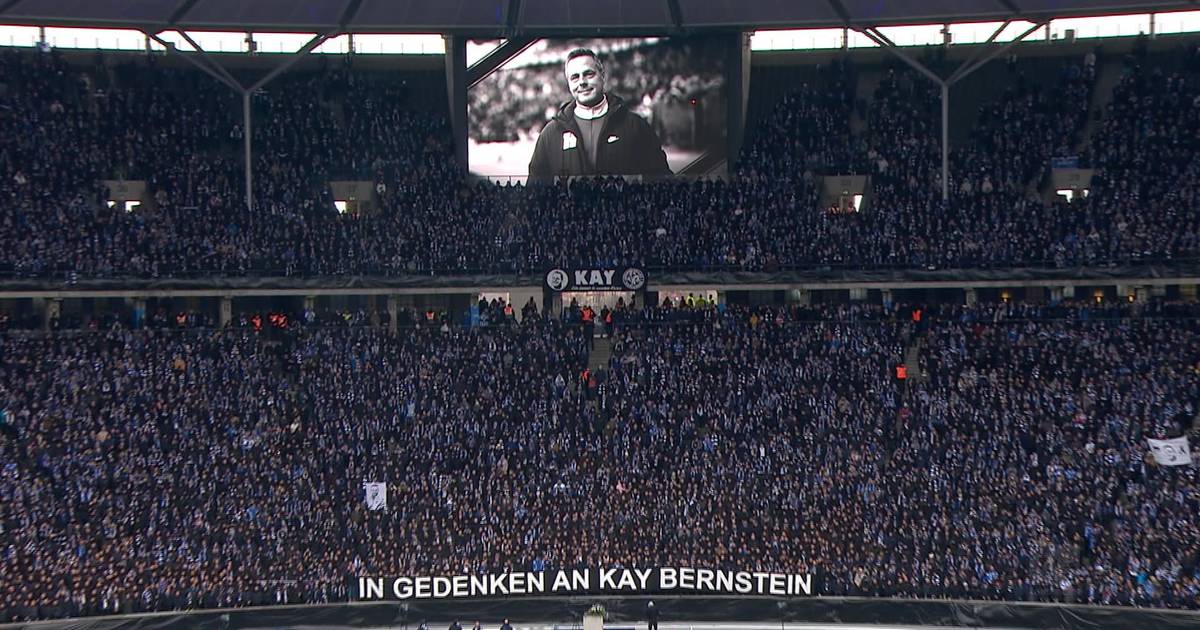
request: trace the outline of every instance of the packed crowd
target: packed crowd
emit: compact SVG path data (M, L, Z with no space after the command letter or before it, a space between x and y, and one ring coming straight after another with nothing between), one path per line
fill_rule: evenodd
M771 101L771 87L784 93L768 108L765 103L752 103L765 111L758 111L749 130L748 140L743 157L743 174L752 179L775 178L793 180L798 176L810 186L817 175L835 173L850 173L865 169L865 156L859 157L861 146L850 130L851 120L860 106L855 99L857 68L847 59L814 68L810 76L796 76L793 69L756 68L755 73L762 81L753 95L765 101Z
M1199 402L1194 391L1200 374L1195 340L1200 331L1195 308L1167 308L1125 320L1104 311L1083 317L1079 309L1065 321L1044 320L1039 308L960 313L957 318L937 319L927 337L920 370L928 378L916 381L896 426L880 498L902 507L878 520L869 508L852 520L856 539L879 542L849 551L860 563L843 575L845 592L892 595L931 595L1195 608L1200 602L1200 546L1194 541L1200 499L1195 467L1174 469L1154 465L1145 455L1144 440L1191 433Z
M1045 203L1038 195L1052 158L1076 155L1091 102L1091 93L1095 78L1095 54L1090 52L1083 60L1059 65L1049 88L1023 72L1019 64L1009 63L1006 90L997 100L986 105L967 145L955 153L955 170L951 183L955 200L947 210L948 220L935 234L943 241L929 249L997 264L1010 259L1029 259L1040 252L1044 264L1062 267L1069 262L1087 261L1094 252L1083 252L1073 246L1082 223L1073 211L1062 207L1061 203ZM934 231L924 237L934 239Z
M350 575L466 573L605 565L674 565L816 573L821 593L1079 602L1200 608L1200 502L1195 467L1162 467L1149 458L1145 438L1191 434L1200 388L1200 308L1192 304L1098 306L1082 304L925 307L917 329L904 306L688 307L684 304L625 309L608 364L592 372L579 324L530 311L516 324L482 327L418 326L392 334L365 321L337 328L292 326L271 337L249 328L108 331L0 336L0 614L6 620L137 611L345 600ZM893 370L913 342L923 345L921 364L909 380L897 380ZM387 509L367 510L363 482L387 483Z
M296 330L295 335L268 343L253 330L109 332L5 339L3 545L3 599L9 617L53 616L135 609L243 604L277 591L293 601L344 597L345 577L375 538L367 534L383 521L360 510L363 479L405 480L418 496L450 481L445 467L462 458L500 456L517 445L493 440L537 437L516 417L537 405L563 404L546 395L556 379L574 381L584 359L578 339L551 321L475 336L428 326L401 337L382 334L367 326ZM412 526L398 541L425 536L432 521L392 513L392 520ZM459 421L476 404L489 409L473 428ZM450 425L470 431L461 435L443 432Z
M1195 211L1200 203L1200 46L1174 64L1134 57L1129 60L1131 68L1117 86L1088 156L1100 179L1092 195L1079 206L1091 222L1068 244L1094 258L1117 247L1144 259L1159 259L1178 255L1182 251L1195 251L1200 235L1200 218Z
M540 272L555 266L629 264L686 269L771 270L806 266L939 267L1064 266L1193 258L1200 247L1200 224L1196 216L1200 50L1129 55L1122 78L1083 159L1098 168L1090 196L1065 207L1033 195L1049 159L1081 148L1096 72L1096 56L1063 62L1051 82L1024 72L1047 62L1012 62L1008 88L986 104L968 144L954 150L950 201L941 200L938 95L933 84L903 67L887 71L869 99L855 101L856 70L849 60L818 70L758 120L729 181L640 183L600 179L538 188L469 182L459 172L442 106L431 105L429 94L444 94L435 75L373 72L345 65L284 75L255 96L255 211L246 212L239 152L243 131L235 100L198 73L163 67L156 58L95 68L72 66L56 54L6 52L0 56L5 87L0 93L0 270L13 274L83 277L267 274L309 275ZM817 176L846 173L870 174L873 188L865 212L831 213L820 207ZM148 181L151 198L133 213L109 207L98 181L120 176ZM370 181L375 190L369 210L342 214L335 207L327 181L342 178ZM863 117L863 131L851 133L849 120Z

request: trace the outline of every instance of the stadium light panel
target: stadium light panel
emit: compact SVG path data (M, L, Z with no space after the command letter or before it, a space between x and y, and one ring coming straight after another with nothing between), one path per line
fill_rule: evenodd
M25 47L31 47L36 46L39 40L39 29L36 27L18 26L0 26L0 46Z
M1174 34L1200 31L1200 11L1183 11L1179 12L1155 14L1155 32L1161 34Z
M359 54L397 54L420 55L438 55L445 54L445 42L442 36L438 34L422 34L412 35L387 34L383 35L354 35L355 52Z
M257 53L294 53L302 49L317 33L267 33L253 32L253 40L257 47Z
M76 49L124 50L144 50L146 37L142 32L130 29L71 28L47 27L45 31L46 42L53 48Z

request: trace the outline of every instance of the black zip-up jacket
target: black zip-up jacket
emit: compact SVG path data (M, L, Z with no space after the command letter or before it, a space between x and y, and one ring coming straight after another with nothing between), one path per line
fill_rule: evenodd
M589 164L582 134L574 114L576 105L574 100L563 105L552 120L541 130L529 168L530 181L549 181L558 176L621 175L639 175L651 177L671 174L661 141L646 121L628 109L621 98L608 94L608 111L601 119L603 123L595 165Z

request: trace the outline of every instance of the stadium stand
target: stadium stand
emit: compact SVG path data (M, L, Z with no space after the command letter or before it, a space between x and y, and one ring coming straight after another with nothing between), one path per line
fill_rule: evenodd
M1195 252L1200 234L1195 213L1200 164L1200 47L1194 47L1188 55L1130 58L1093 143L1090 158L1103 180L1085 206L1091 225L1081 226L1061 246L1081 252L1085 260L1096 260L1107 249L1116 249L1133 258L1150 258L1176 255L1180 252Z
M1087 116L1092 72L1078 62L1065 63L1051 85L1025 77L1023 64L1014 61L1012 85L997 101L987 103L967 149L958 152L950 202L940 200L937 89L910 69L892 69L866 105L869 123L863 135L850 133L853 69L849 60L829 68L813 86L794 91L761 120L730 182L668 183L597 182L545 188L472 184L457 174L445 120L409 103L409 93L428 94L431 80L339 68L279 82L254 100L261 121L254 131L261 185L255 192L257 212L245 213L236 155L242 132L223 93L205 86L197 72L118 67L113 84L101 90L89 72L69 67L53 55L6 52L3 62L12 85L5 122L4 213L0 268L19 276L144 277L245 274L294 275L533 272L556 266L639 264L654 268L768 270L799 267L906 268L1052 267L1196 258L1200 232L1187 210L1197 186L1195 101L1200 52L1180 51L1168 77L1157 59L1133 53L1087 158L1100 169L1092 195L1067 209L1035 194L1040 176L1059 149L1075 149ZM871 213L831 214L819 207L813 176L852 172L872 175L875 192ZM119 175L150 180L158 209L126 214L105 208L95 180ZM379 211L361 216L343 216L334 209L327 181L340 177L367 178L381 191ZM1143 102L1131 94L1164 81L1168 90ZM1152 194L1163 203L1130 206Z
M842 303L713 304L654 295L652 304L569 305L561 312L471 295L472 313L432 299L394 311L358 304L245 306L228 323L203 308L156 306L143 313L101 304L84 313L0 311L0 623L128 613L347 601L349 575L459 574L597 566L689 566L815 574L821 595L1071 603L1200 610L1200 472L1157 463L1147 438L1200 437L1200 303L1176 290L1151 297L921 301L908 295ZM1099 268L1122 263L1170 264L1200 257L1200 47L1191 41L1170 52L1134 50L1123 57L1010 57L955 149L949 199L942 200L938 88L901 63L864 67L848 55L814 68L764 70L751 95L754 124L726 179L641 182L606 177L538 187L475 181L456 163L442 76L327 63L282 75L253 97L254 211L245 208L240 102L199 72L152 55L69 60L59 52L0 50L0 280L452 276L476 273L541 274L550 268L644 266L652 270ZM1097 171L1088 196L1067 201L1046 190L1047 163L1070 153ZM820 176L870 175L869 211L833 212L821 205ZM359 213L338 211L329 181L369 181L377 207ZM135 210L112 205L101 180L145 180L152 199ZM387 510L366 509L363 482L386 481ZM1120 70L1110 98L1097 98L1099 63ZM661 96L677 84L629 86ZM535 126L536 112L518 111L522 127ZM936 50L924 60L946 70Z
M250 328L78 331L3 336L4 461L4 572L3 599L7 619L346 599L346 575L371 571L452 572L653 563L819 572L825 593L1195 607L1200 603L1195 468L1161 468L1148 459L1144 438L1190 429L1200 377L1197 305L1157 302L1146 305L990 305L929 308L922 327L912 325L905 306L663 307L621 313L608 366L586 375L587 353L577 321L536 317L469 330L411 315L397 337L368 325L308 326L297 320L271 334ZM918 382L898 381L891 372L916 336L926 344ZM367 511L361 500L361 483L374 478L388 480L389 511Z

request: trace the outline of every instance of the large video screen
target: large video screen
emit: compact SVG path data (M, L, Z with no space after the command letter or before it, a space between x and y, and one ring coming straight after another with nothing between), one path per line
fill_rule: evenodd
M727 40L709 37L665 38L541 39L507 61L468 91L469 170L475 174L501 180L551 181L563 176L618 175L653 177L682 173L703 157L703 163L719 162L726 152L727 110L725 68ZM476 42L468 44L469 65L500 45L499 41Z

